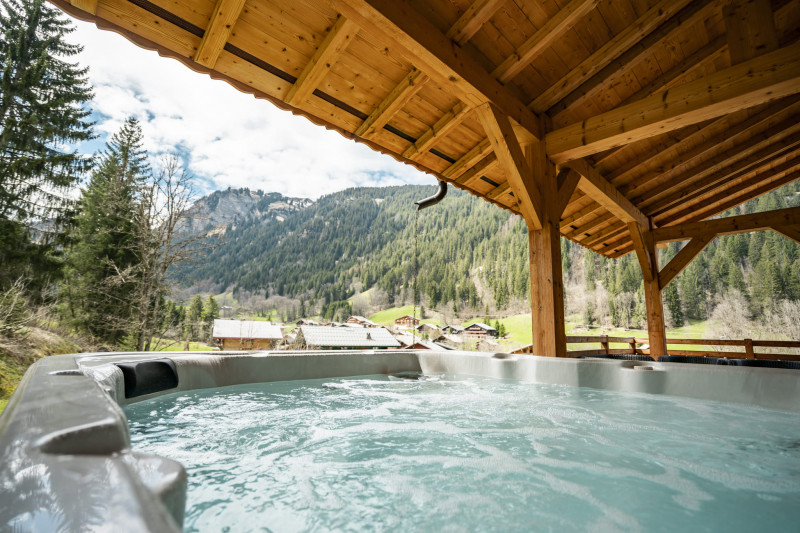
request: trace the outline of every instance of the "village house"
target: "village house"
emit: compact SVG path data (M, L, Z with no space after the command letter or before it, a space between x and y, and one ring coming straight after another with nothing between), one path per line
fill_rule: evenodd
M364 327L368 327L373 328L379 327L379 325L362 316L355 315L348 317L347 324L351 324L360 325Z
M373 328L366 328L311 326L300 326L296 334L295 349L328 349L332 350L343 349L377 349L400 348L401 344L396 340L386 328L379 327Z
M465 328L463 326L457 325L447 325L442 328L442 332L448 334L458 335L462 334Z
M265 350L274 348L283 338L283 326L264 321L230 320L216 319L213 324L212 337L222 351L239 350Z
M464 328L462 333L465 338L475 339L476 338L481 339L489 337L497 337L498 334L496 329L484 323L474 323Z
M405 315L394 320L394 325L400 327L415 327L419 325L420 321L419 319L410 315Z

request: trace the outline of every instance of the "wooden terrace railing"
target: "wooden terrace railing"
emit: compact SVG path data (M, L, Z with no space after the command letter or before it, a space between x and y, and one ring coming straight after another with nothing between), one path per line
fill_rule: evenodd
M739 340L721 339L681 339L667 338L668 355L693 356L722 357L737 359L754 359L800 361L800 353L771 353L758 349L763 348L777 348L800 349L800 341L782 341L743 339ZM577 357L603 355L649 355L649 348L639 347L649 343L649 339L632 337L588 336L566 336L566 344L600 344L599 348L578 350L568 350L567 354L571 357ZM510 352L514 354L532 354L532 344ZM709 346L730 347L740 347L743 351L723 350L708 350ZM669 345L680 345L699 346L699 349L689 350L674 349ZM627 344L628 348L610 348L612 344Z

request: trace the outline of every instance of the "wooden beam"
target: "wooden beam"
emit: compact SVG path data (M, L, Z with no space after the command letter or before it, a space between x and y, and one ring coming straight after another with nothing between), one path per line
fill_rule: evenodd
M402 153L403 157L414 160L419 158L426 153L434 145L462 122L472 109L462 102L460 100L454 107L443 116L429 129L424 133L411 145Z
M338 58L352 41L359 29L356 24L344 17L340 16L316 51L286 95L285 100L290 105L297 106L306 100L320 84Z
M505 194L513 191L510 184L507 182L499 185L490 191L485 195L488 199L495 200L499 197Z
M495 79L464 49L457 46L405 0L331 0L332 5L337 11L354 20L361 28L386 39L386 44L403 49L410 62L436 78L443 91L454 95L473 108L490 101L504 113L538 139L543 138L541 119L499 82Z
M94 15L96 14L97 8L98 0L69 0L69 3L73 6Z
M566 168L560 171L557 177L557 190L558 198L556 210L560 218L576 189L581 178L581 175L572 169Z
M647 245L642 226L636 222L630 222L627 224L630 234L630 236L634 246L640 266L641 271L645 282L651 282L658 277L658 271L653 262L651 255L647 250Z
M569 4L562 8L517 49L512 55L507 58L492 72L493 76L503 83L506 83L517 75L539 55L559 39L583 17L596 7L598 0L572 0Z
M524 218L530 227L537 229L541 228L541 215L542 203L540 191L533 181L533 174L525 159L524 155L508 117L492 104L485 104L477 108L478 115L498 160L505 172L507 180L519 201Z
M733 0L723 8L723 15L732 65L734 65L777 49L779 45L770 0Z
M658 278L658 259L653 234L648 225L643 227L635 222L627 224L631 232L631 237L642 269L649 341L650 345L650 354L654 359L667 354L667 349L662 298Z
M564 162L671 131L743 109L752 107L800 92L800 44L794 44L663 92L549 133L546 137L548 153L555 162Z
M556 186L555 167L546 156L544 142L540 142L525 146L525 156L527 164L533 171L534 184L546 200L541 207L541 228L528 227L530 272L531 288L530 292L532 320L532 354L544 356L567 357L564 315L564 301L559 223L559 214L555 211L557 193Z
M607 65L570 94L565 96L549 113L552 117L567 108L579 108L588 102L600 98L605 91L614 91L616 87L627 83L632 71L649 58L653 57L655 48L664 43L678 42L689 29L710 16L714 12L719 10L721 5L720 0L696 0L691 2L679 12Z
M246 0L218 0L207 28L197 49L194 58L195 62L213 69L219 56L232 32L234 24L239 17L244 6Z
M415 69L412 72L405 76L354 132L357 135L366 138L371 138L381 130L388 122L422 87L429 80L428 76L419 70Z
M772 228L776 232L800 244L800 224L795 226L776 226Z
M645 227L649 227L649 219L585 160L579 159L569 162L566 166L576 171L582 178L578 186L593 199L626 223L635 222Z
M657 242L665 242L685 240L700 236L712 234L717 235L724 235L749 232L770 229L774 227L791 226L800 224L800 206L784 209L750 214L663 227L653 231L654 237Z
M687 5L690 0L662 0L627 27L558 81L531 102L529 107L539 114L546 111L601 70L611 62Z
M698 254L704 250L707 246L716 236L712 234L693 237L672 259L658 274L659 289L663 290Z
M445 36L462 46L471 39L480 29L495 13L506 0L475 0L450 29Z

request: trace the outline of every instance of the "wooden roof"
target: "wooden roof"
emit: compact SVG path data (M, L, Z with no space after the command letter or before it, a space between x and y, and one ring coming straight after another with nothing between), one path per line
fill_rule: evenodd
M800 177L800 0L324 0L51 0L73 15L120 33L141 46L180 60L186 65L372 147L518 214L528 209L519 187L530 188L508 163L516 154L504 152L493 139L515 136L521 143L544 139L548 157L559 166L558 180L568 184L560 228L563 236L612 258L634 250L628 221L660 227L705 219ZM487 109L510 119L497 123L486 119Z

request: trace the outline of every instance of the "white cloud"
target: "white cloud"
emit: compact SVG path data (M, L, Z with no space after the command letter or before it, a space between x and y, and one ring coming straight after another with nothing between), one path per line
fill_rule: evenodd
M86 47L77 60L90 68L90 80L96 92L92 107L100 116L95 130L102 136L113 134L128 116L134 116L142 123L146 148L154 155L178 151L186 155L189 171L212 188L242 187L312 198L349 187L413 183L432 184L434 178L332 132L238 91L225 83L194 72L174 60L160 57L154 52L141 49L117 34L99 30L92 24L76 21L77 30L69 39Z

